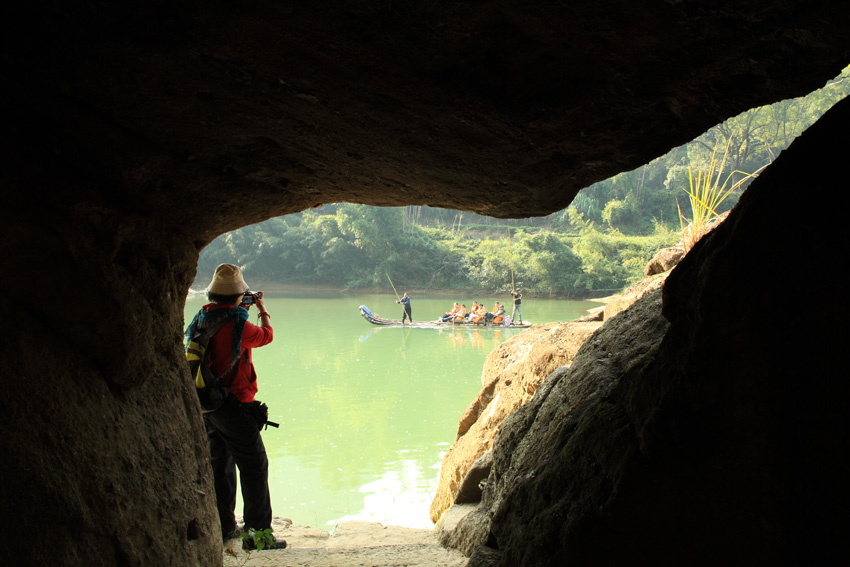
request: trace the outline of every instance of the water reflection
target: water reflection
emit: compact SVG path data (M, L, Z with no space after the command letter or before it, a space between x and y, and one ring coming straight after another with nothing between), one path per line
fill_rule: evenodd
M346 515L331 522L336 524L342 521L355 520L369 521L392 525L429 529L434 526L429 517L429 508L437 488L437 477L434 473L435 468L438 473L440 465L439 461L424 469L418 460L401 458L397 463L386 463L391 468L378 478L359 487L358 492L363 495L363 507L359 512Z

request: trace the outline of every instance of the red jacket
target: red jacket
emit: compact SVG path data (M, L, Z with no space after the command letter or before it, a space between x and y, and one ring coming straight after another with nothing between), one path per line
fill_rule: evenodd
M273 342L273 330L271 326L257 326L247 321L245 324L241 342L243 354L236 367L231 373L233 380L231 384L231 394L245 404L253 401L258 390L256 373L252 361L252 348L260 347ZM230 356L233 326L232 322L223 326L212 338L210 342L209 362L212 373L218 374L226 370L232 361ZM231 309L232 306L212 303L204 306L204 310L219 309ZM222 380L225 385L230 382L229 377Z

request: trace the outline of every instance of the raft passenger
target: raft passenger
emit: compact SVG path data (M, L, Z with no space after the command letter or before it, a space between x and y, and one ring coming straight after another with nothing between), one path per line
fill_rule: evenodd
M485 322L491 322L497 324L501 322L505 313L505 310L497 300L492 310L485 315Z
M451 310L445 313L440 319L442 322L446 322L456 317L459 312L460 312L460 308L459 303L455 302Z

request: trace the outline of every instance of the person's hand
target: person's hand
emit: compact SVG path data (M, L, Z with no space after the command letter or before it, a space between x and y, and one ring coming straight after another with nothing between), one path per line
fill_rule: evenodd
M264 298L264 295L262 291L258 291L257 293L256 291L256 304L260 310L261 311L266 311L263 296Z

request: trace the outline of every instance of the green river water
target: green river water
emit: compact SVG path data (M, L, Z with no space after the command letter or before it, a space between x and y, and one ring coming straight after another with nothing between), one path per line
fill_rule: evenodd
M484 360L493 348L522 329L436 329L375 327L360 317L358 306L365 304L374 312L388 318L402 317L394 295L317 295L267 295L266 304L272 316L274 342L253 352L259 378L258 398L269 404L271 420L281 423L279 429L270 428L262 433L270 461L270 486L274 516L289 517L296 524L332 529L339 521L357 519L411 527L431 528L428 509L436 489L442 456L454 440L460 415L478 393ZM538 323L573 320L599 303L524 298L523 320ZM489 310L492 298L412 297L412 312L415 320L432 320L449 309L453 301L483 300ZM185 307L186 323L206 301L203 296L190 296ZM256 308L251 309L251 321L256 322ZM237 504L237 513L241 513L241 499Z

